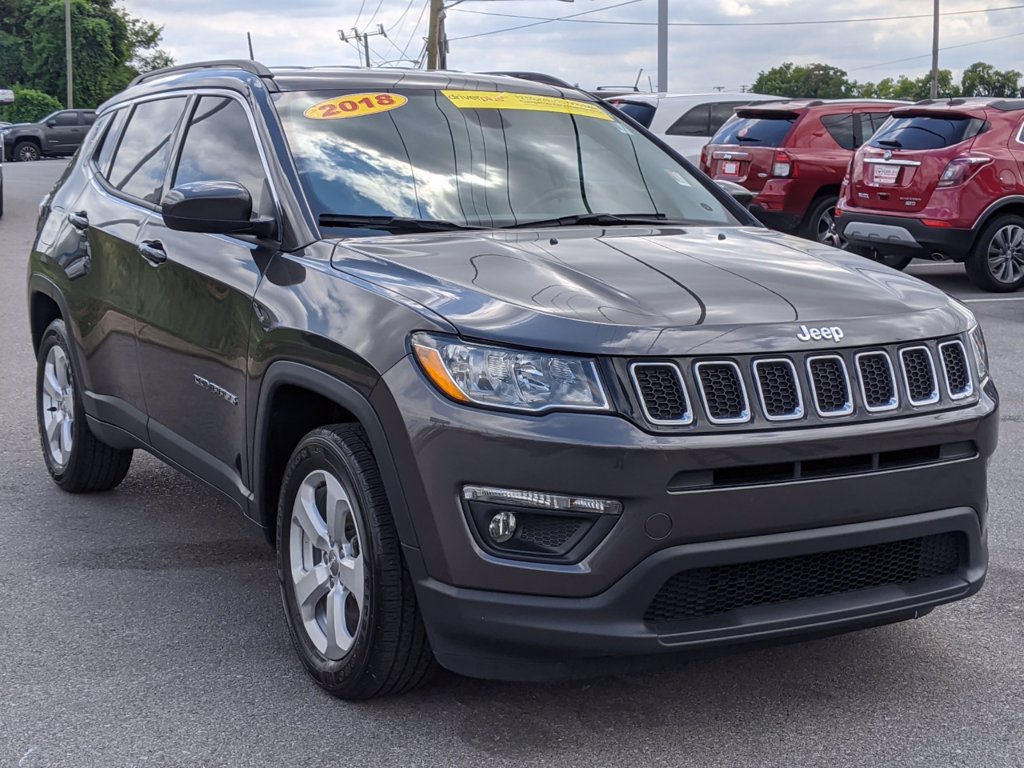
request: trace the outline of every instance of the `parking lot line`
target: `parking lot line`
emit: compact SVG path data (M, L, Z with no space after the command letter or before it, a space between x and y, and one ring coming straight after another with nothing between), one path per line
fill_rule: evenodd
M969 298L960 300L966 303L987 302L1018 301L1024 301L1024 295L1020 296L1006 297Z

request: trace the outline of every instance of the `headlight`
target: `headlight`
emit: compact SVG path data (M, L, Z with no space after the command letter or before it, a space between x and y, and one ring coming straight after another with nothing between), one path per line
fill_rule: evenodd
M539 412L554 409L593 410L608 410L608 401L599 378L595 361L591 359L511 349L465 342L455 338L416 333L411 338L412 349L425 374L438 389L455 401L520 411Z
M969 338L975 361L979 374L979 378L982 383L989 376L987 347L984 338L980 325L974 325L968 333Z

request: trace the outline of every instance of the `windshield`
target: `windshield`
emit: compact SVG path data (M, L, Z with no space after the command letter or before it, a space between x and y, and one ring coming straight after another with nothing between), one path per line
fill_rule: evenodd
M544 221L550 226L570 223L551 220L597 213L641 217L692 224L738 224L717 198L683 167L645 137L601 107L589 102L519 93L412 89L381 93L295 92L275 94L275 100L308 202L323 227L345 226L345 235L380 234L379 230L353 228L353 219L369 216L427 220L472 227L509 227Z

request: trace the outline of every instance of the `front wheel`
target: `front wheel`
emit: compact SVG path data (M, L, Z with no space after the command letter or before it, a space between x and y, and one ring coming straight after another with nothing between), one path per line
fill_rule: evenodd
M93 435L87 423L80 393L72 367L70 343L63 320L57 319L48 326L41 341L37 362L37 418L45 464L54 481L65 491L76 493L108 490L119 485L129 471L133 450L116 449L102 442Z
M992 292L1010 292L1018 290L1024 283L1024 218L1014 215L1007 215L996 218L982 232L965 263L967 275L971 282L981 289Z
M16 144L13 154L16 160L25 162L32 161L38 161L41 157L41 152L39 147L34 143L30 141L23 141Z
M309 674L321 687L339 698L355 700L410 690L425 682L437 667L424 629L377 465L360 426L335 425L313 430L298 444L287 466L280 495L277 542L280 585L288 627L295 648Z

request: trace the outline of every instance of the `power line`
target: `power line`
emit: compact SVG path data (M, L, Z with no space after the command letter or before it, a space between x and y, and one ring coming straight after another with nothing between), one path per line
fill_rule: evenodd
M939 48L939 51L945 51L973 46L998 41L1024 36L1024 32L1020 32L1007 35L954 45ZM869 65L866 65L849 69L849 72L881 67L931 57L930 53Z
M408 50L423 20L423 18L430 4L429 0L425 0L419 16L405 44L402 49L400 58L408 58ZM422 62L422 51L417 60ZM423 50L425 51L426 44L424 41Z
M366 0L362 0L353 26L357 26L365 5Z
M843 24L905 20L932 18L932 13L910 15L807 20L778 21L722 22L669 22L669 26L682 27L762 27ZM469 13L478 15L537 20L536 24L514 26L476 35L453 39L463 39L519 29L546 23L561 21L576 23L603 24L626 26L655 26L657 22L645 21L575 19L574 17L606 9L601 9L559 17L544 17L475 10L460 7L451 9L461 13ZM955 16L1023 9L1024 4L1003 7L941 12L940 16ZM607 6L613 8L619 6Z
M409 0L404 10L401 15L387 30L387 39L391 48L401 56L405 55L398 47L394 41L393 37L399 37L404 30L404 21L412 5L415 0ZM396 35L395 30L399 28L399 25L403 25Z
M522 25L469 35L448 38L449 41L465 40L520 29L537 26L555 21L563 21L570 20L576 17L634 4L643 0L624 0L626 1L615 4L556 18L534 17L522 17L525 18L541 18L542 20ZM483 13L459 8L453 10L469 13Z

